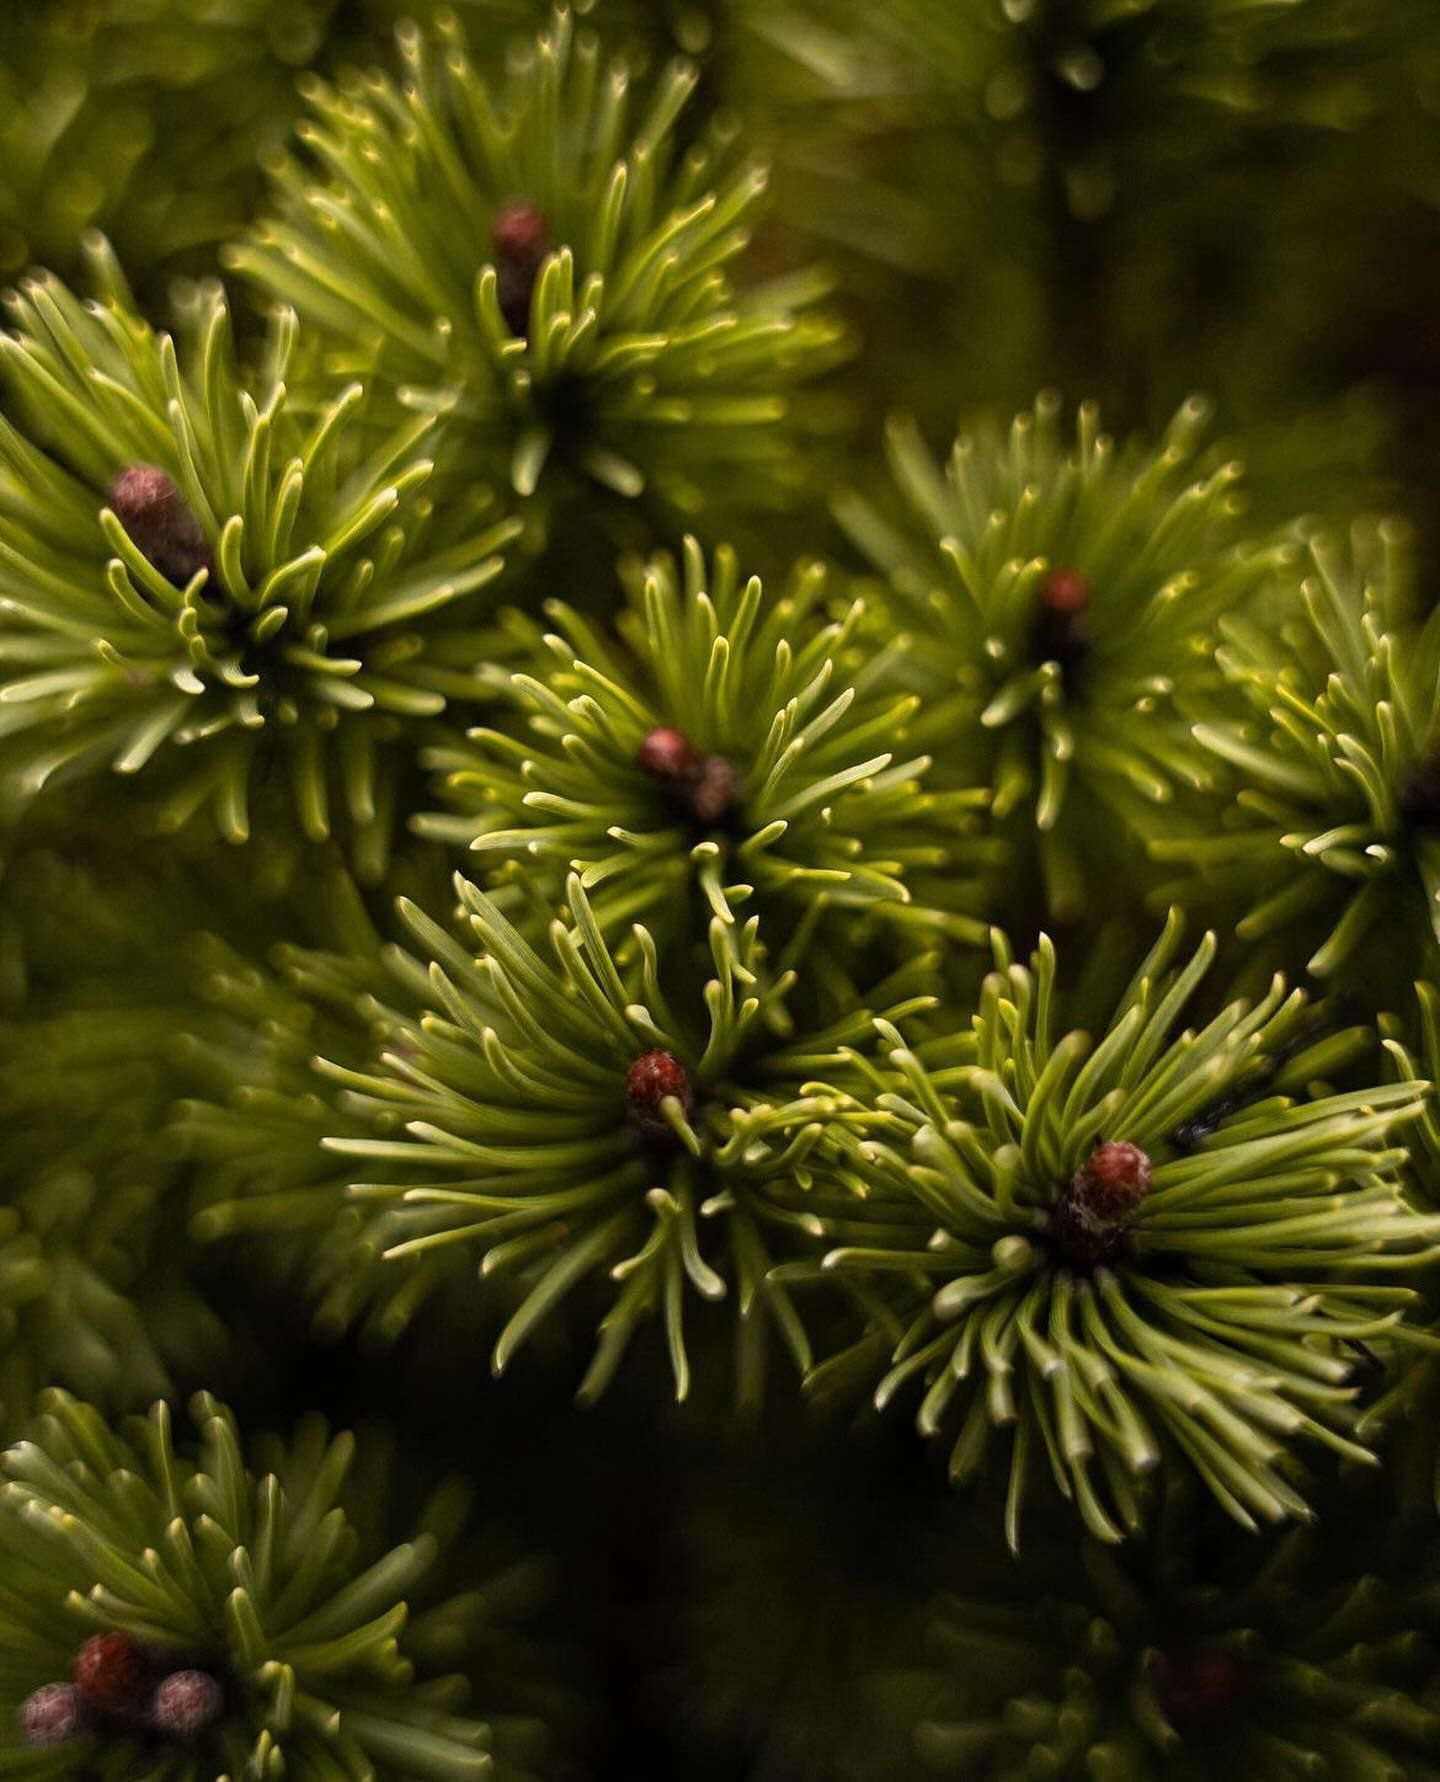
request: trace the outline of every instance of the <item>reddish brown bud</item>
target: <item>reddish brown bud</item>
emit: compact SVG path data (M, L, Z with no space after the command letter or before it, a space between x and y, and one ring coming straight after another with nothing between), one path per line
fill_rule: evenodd
M1051 571L1040 587L1035 629L1035 649L1041 660L1057 662L1063 671L1072 674L1080 668L1089 652L1091 640L1087 621L1093 594L1088 579L1077 570L1061 567Z
M675 727L659 727L649 731L642 741L637 758L641 768L667 787L676 783L689 784L701 766L701 758L684 732Z
M1111 1141L1098 1146L1076 1179L1084 1178L1086 1199L1100 1215L1113 1219L1130 1217L1149 1192L1153 1177L1151 1159L1138 1147L1125 1141Z
M549 249L548 229L544 216L535 206L523 200L513 200L499 207L492 219L491 232L496 266L498 302L508 327L515 336L528 334L532 293L537 275Z
M113 1712L129 1712L137 1706L146 1680L146 1663L140 1647L128 1636L118 1631L92 1635L77 1650L72 1661L72 1680L87 1705Z
M1065 1260L1084 1267L1109 1260L1117 1251L1152 1183L1152 1167L1149 1157L1135 1145L1118 1140L1099 1145L1087 1162L1077 1171L1055 1207L1051 1229Z
M67 1742L75 1737L85 1728L85 1707L80 1691L72 1684L52 1683L35 1690L22 1704L19 1717L23 1734L28 1743L35 1746L48 1746Z
M722 821L733 805L737 784L736 771L724 756L708 755L701 763L691 790L690 803L696 819L708 828Z
M1233 1711L1242 1701L1246 1691L1246 1677L1238 1659L1228 1651L1212 1648L1169 1654L1164 1657L1158 1679L1158 1693L1167 1716L1192 1723L1212 1720Z
M1091 592L1088 580L1079 572L1069 568L1058 568L1051 572L1042 586L1040 596L1042 608L1049 612L1059 614L1076 614L1084 612L1090 604Z
M683 731L672 727L659 727L649 732L643 740L637 757L639 765L648 772L671 802L705 828L722 822L733 806L737 789L737 773L728 759L719 755L701 755Z
M548 248L548 234L546 222L538 208L523 200L513 200L499 207L492 221L492 239L497 255L511 261L537 264L544 258Z
M201 568L213 568L210 550L205 536L174 480L164 470L148 465L135 465L121 472L109 490L109 503L136 547L160 574L177 587L185 588Z
M638 1129L648 1137L669 1136L671 1129L661 1110L662 1101L670 1097L676 1098L688 1115L694 1102L688 1073L682 1063L668 1050L656 1049L639 1056L629 1067L626 1080L626 1092L631 1119Z
M150 1721L157 1731L174 1738L192 1738L218 1717L224 1702L221 1687L214 1677L200 1670L181 1670L166 1677L157 1685L151 1704Z

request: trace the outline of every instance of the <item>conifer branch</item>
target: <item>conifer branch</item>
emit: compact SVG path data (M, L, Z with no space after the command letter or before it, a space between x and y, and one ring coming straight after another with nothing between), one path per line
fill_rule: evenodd
M628 570L629 602L619 617L620 648L575 610L552 602L547 614L561 630L544 638L534 672L495 677L530 735L519 740L505 722L472 732L469 745L436 747L426 758L459 815L426 815L416 825L425 836L469 845L496 888L523 878L528 891L557 902L573 869L607 933L640 919L666 933L691 919L695 899L733 931L751 900L762 913L780 899L796 912L817 902L843 916L870 909L917 937L937 933L982 943L987 930L970 913L987 844L974 830L984 791L926 791L927 758L906 748L916 699L880 691L906 649L903 637L871 655L859 600L828 619L822 565L798 564L779 597L765 597L758 578L742 579L734 553L721 548L708 568L699 544L687 538L681 566L663 556Z
M15 417L0 424L0 599L7 622L0 644L0 757L22 797L107 768L156 788L160 826L174 830L206 810L231 842L249 838L254 800L273 774L300 834L317 841L341 829L366 875L382 874L396 820L397 785L412 743L448 706L480 694L476 665L489 648L473 598L494 579L515 526L488 513L485 495L435 509L425 490L438 440L433 417L373 431L360 384L292 398L285 384L298 348L294 316L280 315L269 333L258 377L241 370L223 295L208 286L192 302L182 343L150 329L130 308L114 265L107 262L106 298L84 304L53 279L30 280L10 305L13 332L0 338L0 363Z
M1358 528L1349 553L1323 537L1312 538L1287 588L1282 613L1229 614L1220 622L1225 641L1216 660L1248 709L1242 718L1223 709L1193 728L1196 741L1243 776L1223 835L1159 840L1151 848L1158 858L1196 867L1216 885L1244 893L1250 902L1237 931L1248 942L1268 941L1286 929L1318 939L1307 965L1316 977L1330 977L1357 956L1370 933L1404 931L1428 958L1440 932L1440 618L1417 622L1407 537L1395 525Z
M907 511L898 522L856 494L840 500L837 516L883 576L918 645L906 659L908 681L924 699L915 737L936 756L939 781L989 785L994 815L1039 861L1051 909L1071 917L1085 908L1080 849L1146 832L1179 788L1210 789L1217 781L1216 764L1190 732L1185 713L1217 681L1211 632L1216 616L1250 601L1284 557L1284 547L1246 540L1239 524L1238 463L1205 470L1194 463L1207 414L1198 400L1180 410L1158 448L1105 436L1093 404L1079 409L1073 448L1062 438L1060 400L1047 393L1004 434L989 424L959 438L942 470L908 422L894 422L886 440L894 478Z
M289 1447L255 1445L262 1466L253 1471L233 1417L205 1393L194 1399L194 1450L177 1443L166 1403L120 1434L84 1403L51 1392L29 1437L5 1452L0 1528L7 1575L5 1614L0 1617L0 1714L8 1730L0 1757L4 1773L61 1777L83 1762L116 1782L145 1776L192 1782L201 1775L368 1779L414 1777L453 1782L496 1774L488 1726L468 1713L466 1679L435 1668L464 1654L478 1605L474 1595L433 1598L428 1579L462 1523L454 1489L435 1494L412 1538L388 1550L351 1517L356 1442L312 1419ZM200 1708L179 1719L165 1707L166 1684L179 1676L199 1679ZM57 1723L52 1690L73 1675L74 1724ZM21 1721L32 1728L30 1748L19 1741Z
M848 1276L895 1288L888 1313L834 1369L863 1365L877 1373L877 1407L917 1380L925 1387L917 1424L929 1436L958 1420L949 1466L955 1481L976 1478L1000 1444L1009 1454L1006 1530L1014 1546L1033 1473L1049 1471L1095 1537L1114 1542L1143 1522L1142 1478L1164 1462L1194 1471L1229 1514L1248 1528L1307 1514L1290 1455L1303 1442L1364 1462L1352 1372L1363 1341L1392 1334L1418 1294L1390 1277L1434 1260L1440 1223L1410 1206L1400 1180L1403 1127L1420 1113L1426 1084L1412 1080L1345 1093L1308 1092L1336 1062L1336 1039L1305 1040L1306 998L1278 980L1255 1004L1235 1000L1199 1027L1178 1027L1217 951L1210 935L1187 963L1177 962L1181 923L1174 915L1098 1040L1058 1027L1055 951L1045 939L1028 968L1015 963L1002 939L970 1029L913 1049L882 1026L886 1061L816 1150L817 1176L852 1204L843 1241L819 1261L781 1270L782 1278ZM1268 1062L1291 1052L1277 1081Z
M934 958L920 954L862 1001L855 990L806 1032L790 1007L799 990L795 966L770 959L755 917L732 935L718 916L710 921L712 978L682 1001L649 932L637 927L635 952L622 970L576 877L565 891L571 918L551 923L547 960L476 886L456 880L477 953L473 955L413 906L401 910L430 959L430 1013L390 1034L377 1065L357 1072L330 1060L320 1068L345 1090L344 1106L363 1119L379 1118L393 1137L328 1137L327 1148L386 1178L358 1183L356 1194L391 1206L394 1259L458 1245L479 1253L482 1276L514 1271L527 1291L496 1343L492 1365L501 1372L526 1337L589 1277L606 1278L611 1301L581 1393L594 1397L609 1383L639 1323L654 1314L663 1322L678 1397L689 1391L686 1302L728 1299L753 1334L771 1324L802 1369L810 1365L810 1340L772 1266L825 1236L824 1219L794 1203L792 1190L810 1182L810 1156L829 1119L846 1117L836 1096L804 1088L816 1069L846 1071L850 1048L865 1045L874 1010L888 1019L928 1007Z
M563 8L497 89L473 65L458 20L442 17L432 33L405 27L399 37L401 72L306 88L313 116L300 128L301 153L278 169L276 214L229 251L227 264L316 327L350 369L381 382L417 413L454 412L472 468L482 466L526 497L565 473L626 499L649 487L683 513L695 512L718 480L741 484L749 500L771 500L797 478L792 390L836 358L840 329L813 308L818 282L807 275L746 288L734 279L767 178L758 161L737 162L725 134L683 144L678 122L697 79L692 65L677 60L639 92L622 61L605 62L596 39Z

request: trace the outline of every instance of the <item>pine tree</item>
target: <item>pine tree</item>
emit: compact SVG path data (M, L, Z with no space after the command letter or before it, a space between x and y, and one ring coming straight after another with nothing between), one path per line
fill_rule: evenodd
M1440 1365L1440 624L1434 603L1440 14L1423 0L664 1L15 0L0 34L0 938L0 1773L182 1782L563 1782L656 1774L731 1782L1435 1776Z

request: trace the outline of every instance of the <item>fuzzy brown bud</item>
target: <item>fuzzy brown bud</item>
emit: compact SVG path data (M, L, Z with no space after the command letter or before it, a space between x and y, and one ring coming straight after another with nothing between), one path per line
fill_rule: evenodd
M499 207L492 220L491 232L496 268L498 302L507 325L515 336L524 337L529 331L531 300L536 279L549 249L548 229L544 216L535 206L523 200L513 200Z
M701 758L684 732L675 727L663 726L650 730L643 739L637 756L638 764L659 783L667 786L688 783L699 769Z
M689 1114L693 1104L692 1090L688 1073L682 1063L668 1050L656 1049L639 1056L629 1067L626 1080L626 1094L631 1120L640 1132L650 1138L669 1137L671 1129L662 1112L662 1103L668 1098L674 1097Z
M152 1699L149 1718L155 1729L169 1737L181 1739L192 1738L217 1718L224 1702L220 1685L212 1675L198 1670L181 1670L167 1676L157 1685Z
M721 823L733 807L738 778L732 765L724 756L710 755L703 758L691 791L690 804L697 821L708 828Z
M213 569L210 547L199 524L174 480L162 468L137 464L122 471L109 490L109 504L138 550L162 576L178 588L185 588L201 568Z
M1052 1231L1061 1254L1069 1262L1085 1268L1108 1260L1116 1253L1152 1183L1152 1164L1146 1153L1137 1146L1120 1140L1100 1144L1086 1163L1076 1172L1054 1209Z
M653 779L673 805L707 829L723 822L733 807L738 787L738 776L732 763L723 755L702 755L682 730L667 726L652 730L643 738L637 757L638 763Z
M84 1701L78 1688L68 1683L51 1683L37 1689L28 1696L21 1706L19 1718L24 1738L32 1746L49 1746L68 1742L84 1730L86 1717Z
M1080 669L1089 653L1091 641L1088 619L1092 601L1092 591L1088 579L1077 570L1062 567L1052 570L1041 585L1035 624L1035 650L1041 660L1057 662L1064 673L1073 674Z
M126 1634L113 1630L91 1636L77 1649L72 1660L72 1679L85 1702L93 1707L116 1713L127 1713L135 1709L143 1692L147 1667L142 1649Z

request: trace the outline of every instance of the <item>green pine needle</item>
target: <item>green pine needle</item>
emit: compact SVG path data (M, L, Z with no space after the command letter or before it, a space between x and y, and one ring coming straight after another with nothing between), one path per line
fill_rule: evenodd
M383 1035L399 1038L431 999L425 970L377 930L353 882L339 872L305 884L306 924L329 943L323 948L282 942L263 965L208 936L196 960L208 1005L249 1038L249 1048L215 1048L207 1059L207 1092L182 1098L171 1111L168 1138L192 1168L192 1235L199 1243L236 1242L250 1267L313 1302L317 1330L331 1338L357 1325L387 1345L401 1340L419 1314L441 1300L462 1321L474 1302L472 1272L455 1250L423 1253L403 1268L383 1260L390 1245L416 1236L416 1219L400 1222L392 1208L352 1198L353 1166L322 1142L339 1134L359 1139L403 1127L398 1113L389 1123L353 1117L313 1071L316 1053L360 1071ZM458 1340L474 1341L472 1316Z
M1086 906L1080 855L1105 837L1154 827L1154 807L1169 804L1178 787L1209 788L1216 768L1185 722L1187 706L1216 680L1211 632L1216 615L1246 601L1271 573L1280 550L1242 538L1237 463L1198 471L1193 462L1206 418L1205 405L1193 400L1178 413L1158 448L1116 443L1103 433L1093 404L1080 408L1073 449L1063 439L1059 398L1045 394L1003 434L989 423L958 439L942 472L912 425L897 420L887 438L893 474L909 513L900 525L854 494L840 501L837 516L883 574L918 645L908 659L910 682L925 699L915 736L935 755L941 780L991 785L995 817L1032 833L1052 910L1073 916ZM1044 605L1049 578L1058 572L1083 579L1083 609L1047 632Z
M1242 939L1258 943L1290 930L1321 937L1308 962L1313 975L1329 978L1350 961L1370 933L1404 934L1428 956L1440 930L1440 616L1417 625L1406 533L1394 526L1358 528L1349 554L1321 537L1310 541L1295 580L1300 584L1281 613L1226 616L1217 661L1250 710L1245 718L1219 712L1193 729L1196 740L1243 777L1224 835L1154 843L1156 857L1192 865L1217 884L1247 893L1250 907L1238 927Z
M651 934L637 927L635 954L622 973L577 878L566 887L571 920L551 923L548 958L534 949L487 895L461 879L456 885L479 954L474 956L412 905L401 910L429 956L432 1013L388 1032L378 1070L357 1071L326 1062L350 1113L405 1125L394 1137L332 1136L327 1147L388 1178L358 1183L356 1195L391 1206L394 1259L461 1245L479 1257L482 1276L513 1271L525 1281L526 1294L496 1343L492 1364L499 1373L528 1335L587 1278L604 1276L612 1303L581 1393L592 1398L610 1382L639 1323L655 1312L662 1317L678 1397L689 1390L685 1302L731 1299L752 1347L772 1325L803 1370L812 1360L809 1340L784 1288L770 1276L776 1260L814 1247L827 1231L820 1216L793 1205L793 1191L810 1182L809 1154L843 1106L832 1093L811 1095L803 1085L817 1069L844 1072L850 1047L864 1044L873 1016L852 990L840 1014L800 1035L789 1005L798 973L769 960L754 917L733 936L718 916L710 922L713 972L701 995L674 1006ZM684 1065L694 1092L693 1109L669 1095L658 1110L669 1135L642 1145L632 1125L626 1078L633 1061L654 1050L668 1051ZM933 979L934 959L921 954L874 992L888 1018L930 1006L915 987Z
M216 1775L310 1782L462 1782L495 1775L486 1724L468 1715L464 1679L433 1674L430 1653L464 1654L477 1600L456 1595L433 1605L407 1629L411 1606L459 1525L455 1491L437 1493L416 1535L388 1552L347 1515L358 1449L349 1434L330 1438L318 1419L303 1427L291 1446L263 1449L264 1471L251 1470L233 1417L206 1394L195 1399L196 1449L177 1448L165 1403L122 1435L82 1402L51 1392L29 1437L5 1452L0 1526L7 1582L0 1632L0 1775L74 1776L77 1761L106 1782L197 1782ZM115 1629L179 1665L210 1668L226 1687L220 1720L194 1741L150 1743L113 1729L40 1750L18 1743L17 1711L29 1692L68 1675L71 1654L90 1634Z
M278 213L230 251L227 263L324 333L345 365L380 378L419 413L454 409L474 458L528 497L561 465L625 499L650 486L685 513L695 510L714 487L740 477L748 497L763 501L797 480L791 389L835 359L840 329L812 309L817 281L807 276L737 291L731 269L747 245L766 174L755 161L735 166L725 138L682 148L677 126L697 78L691 65L677 61L639 94L622 62L605 63L596 40L563 10L496 91L473 66L458 19L443 17L432 32L400 30L401 82L378 74L306 89L313 115L300 131L303 155L278 170ZM522 326L500 282L491 230L498 210L519 201L538 210L546 234Z
M247 840L258 791L273 778L291 805L290 822L312 841L343 830L367 876L382 873L394 825L398 778L412 745L450 704L475 698L488 635L476 626L474 596L494 579L514 527L487 514L484 496L452 503L439 515L426 494L438 424L427 417L379 433L367 424L365 390L354 384L294 403L284 383L298 340L293 316L281 315L269 335L261 375L249 379L237 363L224 297L208 286L193 300L184 345L152 331L131 312L112 265L106 299L85 304L52 279L30 280L10 305L14 332L0 339L0 361L16 418L0 423L0 600L7 622L0 644L0 759L21 796L33 799L53 784L110 768L158 790L160 826L175 829L207 809L229 841ZM206 541L211 561L178 587L152 564L107 505L116 475L132 465L155 466L172 476Z
M470 746L435 749L427 758L460 815L421 818L421 833L471 847L499 886L520 876L555 902L573 868L607 933L641 919L667 933L686 919L695 887L705 908L732 931L753 897L762 913L778 898L797 910L819 897L841 914L873 908L917 935L940 933L983 944L986 929L964 910L987 845L972 833L984 793L925 791L928 758L906 748L915 699L879 692L906 646L902 637L875 654L857 648L860 601L826 623L824 569L812 561L797 566L779 598L765 598L758 578L741 579L734 553L721 548L709 569L698 543L688 539L681 568L664 556L630 570L630 602L619 618L621 648L570 608L552 602L547 612L562 632L548 637L535 672L504 677L500 684L530 733L522 739L502 725L472 732ZM734 804L712 823L685 813L638 761L643 739L660 726L680 728L699 753L720 755L737 777Z
M1046 940L1027 969L997 940L997 970L986 980L970 1031L914 1052L894 1029L884 1031L887 1059L860 1107L851 1103L815 1156L830 1160L830 1189L853 1199L845 1241L822 1262L781 1271L897 1284L892 1302L852 1356L829 1365L873 1367L881 1407L911 1381L925 1384L917 1424L928 1435L958 1420L949 1470L968 1481L1008 1449L1007 1533L1015 1546L1032 1469L1049 1470L1093 1535L1113 1542L1143 1521L1138 1481L1165 1460L1194 1470L1230 1515L1248 1527L1306 1514L1291 1450L1313 1442L1350 1458L1371 1458L1356 1436L1355 1345L1392 1331L1416 1292L1387 1284L1391 1272L1433 1259L1440 1223L1411 1209L1400 1186L1395 1130L1420 1113L1422 1082L1310 1097L1255 1090L1256 1071L1305 1037L1305 997L1277 982L1253 1006L1235 1001L1198 1028L1176 1029L1217 949L1212 935L1182 967L1175 964L1181 924L1174 916L1098 1039L1056 1032L1056 956ZM1102 1141L1137 1145L1153 1163L1153 1182L1123 1234L1098 1260L1078 1260L1064 1232L1063 1196ZM1284 1079L1303 1087L1330 1064L1332 1040L1288 1060Z

